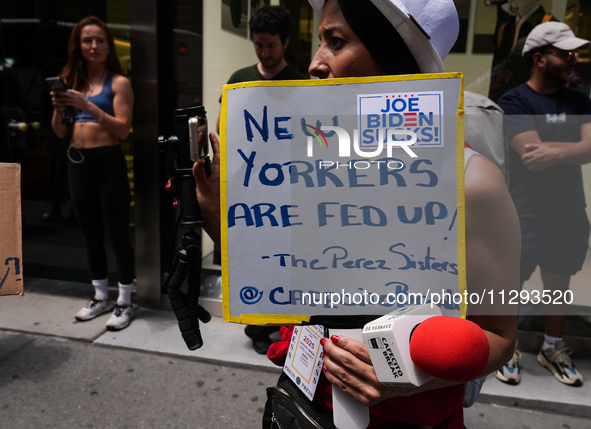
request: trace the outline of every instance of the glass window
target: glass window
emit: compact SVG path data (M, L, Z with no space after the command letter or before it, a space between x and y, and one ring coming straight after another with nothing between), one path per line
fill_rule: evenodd
M67 62L67 47L71 30L83 16L96 15L110 26L116 41L117 54L128 71L130 60L129 31L129 0L96 0L81 2L58 0L0 0L2 15L0 26L2 45L0 73L0 161L21 163L21 199L23 218L23 256L26 276L88 282L90 278L84 241L71 208L68 186L66 150L70 139L58 139L50 125L53 109L45 78L58 75ZM126 154L131 182L133 187L131 137L121 144ZM14 130L7 133L7 125L11 121L27 123L27 131ZM108 245L109 276L115 278L115 265L113 253Z

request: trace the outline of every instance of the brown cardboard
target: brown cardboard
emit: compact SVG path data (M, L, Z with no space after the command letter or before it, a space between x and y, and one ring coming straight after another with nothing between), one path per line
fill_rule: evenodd
M22 237L21 196L20 187L21 165L13 163L0 163L0 295L23 295Z

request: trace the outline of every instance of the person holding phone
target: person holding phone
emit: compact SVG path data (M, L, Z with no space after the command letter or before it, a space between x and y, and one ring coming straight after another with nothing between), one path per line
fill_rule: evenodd
M134 96L130 81L122 73L120 64L115 52L113 37L105 24L98 17L88 16L81 20L72 31L68 46L68 61L60 75L69 89L51 91L52 101L55 108L52 119L52 128L59 138L70 136L68 175L72 205L85 239L95 296L75 316L78 321L90 320L105 312L114 311L107 322L108 330L119 330L128 326L134 314L131 298L135 275L135 262L134 251L129 235L130 187L127 175L127 164L119 142L130 134ZM105 229L109 237L116 256L119 294L115 302L109 298L107 258L104 243ZM77 109L72 122L64 120L64 113L68 107Z

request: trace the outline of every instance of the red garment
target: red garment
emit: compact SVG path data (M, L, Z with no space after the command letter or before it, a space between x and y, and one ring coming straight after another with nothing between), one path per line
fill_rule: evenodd
M391 428L396 423L404 422L430 426L437 425L449 416L448 422L441 429L463 429L463 411L464 385L461 384L445 388L424 392L408 397L401 397L389 399L370 407L370 424L367 429ZM279 328L282 340L271 345L267 354L268 358L279 367L284 365L294 326L284 327ZM332 413L332 386L323 374L320 380L313 400L328 411Z

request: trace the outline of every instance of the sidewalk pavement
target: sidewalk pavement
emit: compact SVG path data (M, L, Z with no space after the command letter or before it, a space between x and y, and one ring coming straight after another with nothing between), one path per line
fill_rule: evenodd
M112 332L104 330L108 314L87 322L76 322L72 316L87 302L87 298L26 292L24 297L15 296L1 297L0 302L0 330L30 333L90 342L108 348L140 351L165 356L182 358L245 368L257 369L279 373L280 369L272 364L267 358L254 352L250 340L245 336L243 325L224 322L218 317L213 317L210 323L200 325L205 346L195 351L188 350L181 338L173 312L139 308L131 325L122 331ZM521 361L523 381L517 386L510 386L500 382L490 375L483 388L478 402L556 412L568 415L591 418L591 355L588 348L588 339L584 339L585 345L576 349L581 354L572 357L586 379L582 387L572 387L561 384L544 368L537 363L535 352L526 350ZM520 337L532 337L536 334L520 332Z

